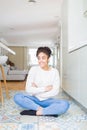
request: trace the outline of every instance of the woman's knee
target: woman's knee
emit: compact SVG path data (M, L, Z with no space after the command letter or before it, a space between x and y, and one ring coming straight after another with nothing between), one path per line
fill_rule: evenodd
M14 100L16 103L20 101L23 95L22 93L17 93L16 95L15 93Z
M62 101L62 106L63 110L62 108L63 112L64 113L68 110L70 105L68 101Z

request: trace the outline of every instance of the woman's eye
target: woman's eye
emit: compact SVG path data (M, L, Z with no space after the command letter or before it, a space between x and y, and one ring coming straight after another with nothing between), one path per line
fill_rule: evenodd
M40 60L40 57L36 58L39 60Z

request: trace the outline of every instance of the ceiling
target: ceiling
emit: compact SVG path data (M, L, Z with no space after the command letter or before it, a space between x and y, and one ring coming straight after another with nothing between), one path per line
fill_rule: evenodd
M59 43L58 42L60 35L61 10L62 0L36 0L36 2L29 2L29 0L0 0L0 40L6 40L8 45L11 46L28 46L47 45L51 46L57 43Z

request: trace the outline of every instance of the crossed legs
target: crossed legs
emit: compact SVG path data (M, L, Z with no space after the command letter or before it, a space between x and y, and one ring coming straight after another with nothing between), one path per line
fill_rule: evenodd
M27 110L34 110L36 111L36 115L60 115L64 113L68 110L69 106L69 105L68 101L64 100L60 100L51 98L46 100L41 101L35 97L34 96L30 96L22 93L19 93L15 95L14 98L15 103L22 107L23 108Z

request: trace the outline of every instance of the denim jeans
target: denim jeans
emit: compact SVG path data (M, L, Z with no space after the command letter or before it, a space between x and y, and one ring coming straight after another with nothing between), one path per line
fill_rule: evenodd
M37 111L39 107L43 107L43 109L42 114L45 115L50 115L55 114L60 115L64 113L68 110L69 106L69 102L65 100L59 99L50 98L45 100L40 101L39 99L34 96L32 96L22 93L17 93L14 97L14 99L15 103L22 107L23 108L29 110L36 110Z

